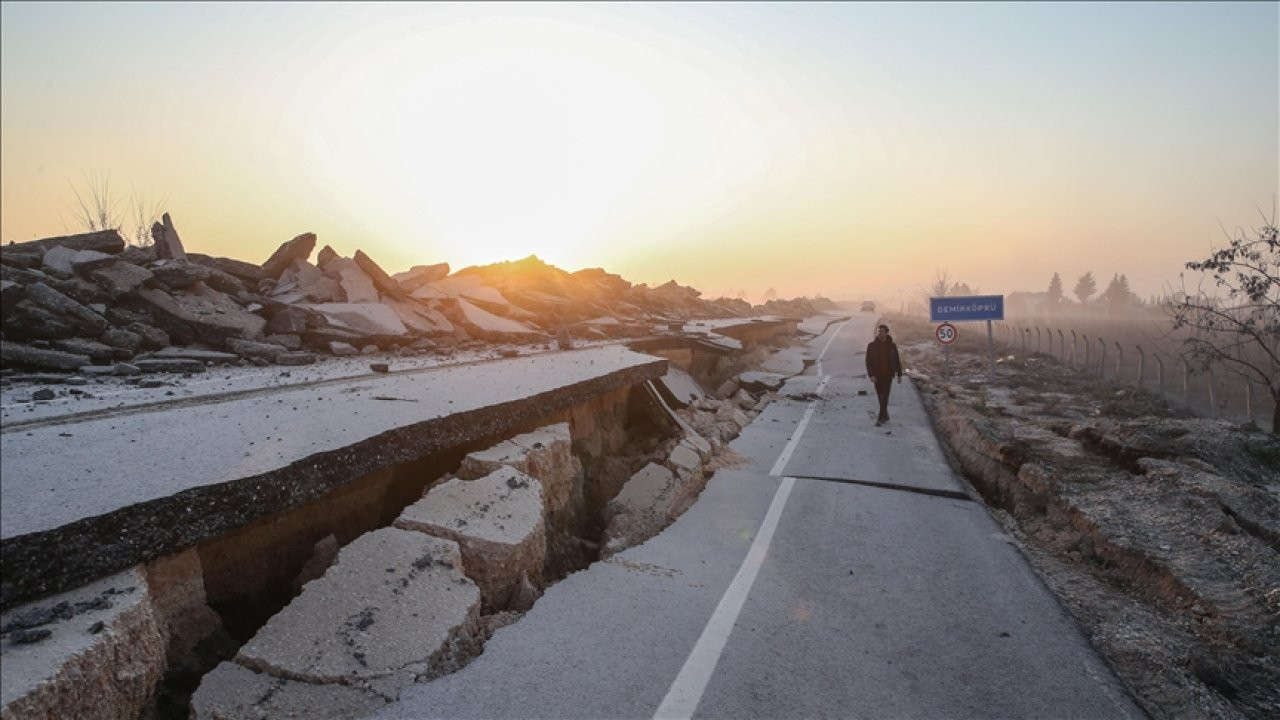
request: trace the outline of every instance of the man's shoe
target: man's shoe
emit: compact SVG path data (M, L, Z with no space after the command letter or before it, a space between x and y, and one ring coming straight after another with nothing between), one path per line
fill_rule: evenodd
M879 420L877 420L875 424L876 427L878 427L882 425L883 423L883 421Z

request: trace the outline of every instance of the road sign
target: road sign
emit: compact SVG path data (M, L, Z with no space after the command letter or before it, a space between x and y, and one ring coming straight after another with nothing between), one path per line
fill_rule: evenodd
M935 297L930 297L930 322L992 320L1003 320L1004 302L1003 294L984 296Z
M935 335L938 341L947 346L956 340L958 334L956 328L949 323L943 323L936 328Z

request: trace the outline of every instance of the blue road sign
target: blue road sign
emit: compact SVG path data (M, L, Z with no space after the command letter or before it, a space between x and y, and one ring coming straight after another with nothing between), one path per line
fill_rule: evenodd
M983 320L1003 320L1004 302L1003 294L983 296L936 297L930 297L930 322L978 321Z

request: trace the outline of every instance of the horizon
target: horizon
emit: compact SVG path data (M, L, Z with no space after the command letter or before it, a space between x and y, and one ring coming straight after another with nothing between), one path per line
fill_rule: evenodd
M1273 3L950 5L779 4L655 5L429 5L43 4L3 2L0 26L0 242L75 233L75 192L106 176L123 206L134 196L171 214L188 250L260 262L288 238L309 230L344 256L360 248L391 271L443 261L455 269L534 256L569 272L593 266L652 287L671 280L713 297L811 297L905 303L942 271L984 294L1043 291L1056 271L1067 290L1088 270L1103 290L1113 274L1125 275L1139 298L1161 294L1189 262L1275 214L1280 187L1280 7Z

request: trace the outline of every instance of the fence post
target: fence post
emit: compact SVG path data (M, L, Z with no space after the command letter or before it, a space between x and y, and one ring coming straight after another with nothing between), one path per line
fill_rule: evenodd
M1059 357L1062 360L1066 360L1067 356L1065 346L1065 337L1061 329L1058 329L1057 332L1060 341L1059 348L1060 346Z
M1084 357L1084 362L1081 368L1086 372L1091 372L1091 345L1087 336L1088 335L1082 335L1085 350Z
M1114 344L1117 350L1116 372L1115 376L1117 380L1121 380L1121 373L1123 358L1123 351L1122 347L1118 341L1115 341Z
M1182 385L1183 401L1186 405L1190 406L1189 389L1189 369L1185 358L1181 359L1182 375Z
M1208 393L1211 416L1216 417L1218 414L1215 400L1214 385L1214 377L1212 368L1206 368L1206 374L1208 381Z
M1098 367L1098 376L1101 378L1105 378L1105 360L1106 348L1105 339L1098 337L1099 352Z
M1140 344L1135 346L1139 357L1137 373L1137 387L1141 388L1143 386L1145 362L1145 353Z
M1252 405L1252 383L1251 378L1244 378L1245 386L1245 405L1247 421L1248 423L1252 423L1254 419Z
M1036 351L1038 354L1041 350L1041 330L1039 326L1035 326L1035 330L1037 338L1036 347Z
M1071 333L1073 341L1067 366L1074 369L1077 344L1077 336L1075 330L1072 328Z
M1158 378L1157 379L1157 390L1162 393L1164 389L1164 367L1162 358L1157 354L1153 356L1156 361L1157 365Z

